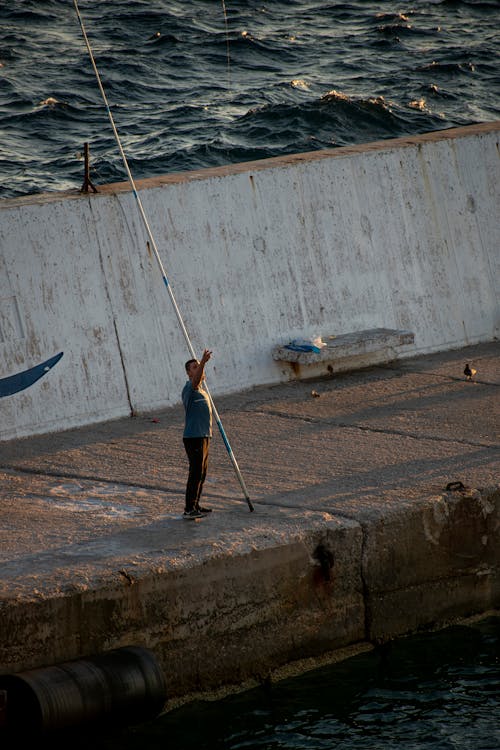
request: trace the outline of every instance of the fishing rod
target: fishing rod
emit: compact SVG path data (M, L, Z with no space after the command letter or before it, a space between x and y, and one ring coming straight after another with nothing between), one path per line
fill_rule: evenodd
M77 0L73 0L74 6L96 78L122 159L136 202L163 279L164 284L168 292L178 321L192 358L197 360L196 354L176 301L163 264L140 198L136 189L135 183L129 167L128 162L121 143L101 80L80 12ZM225 446L231 461L250 511L254 510L242 475L224 429L219 415L207 385L206 389L215 419Z

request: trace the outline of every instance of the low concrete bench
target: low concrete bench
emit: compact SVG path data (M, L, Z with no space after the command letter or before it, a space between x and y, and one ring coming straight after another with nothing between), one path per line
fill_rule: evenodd
M311 352L295 351L282 344L274 348L272 354L274 360L284 364L283 374L288 373L291 379L298 379L332 374L338 372L358 369L392 361L397 358L397 349L414 343L414 333L404 330L398 330L382 328L377 328L321 338L326 345L318 352Z

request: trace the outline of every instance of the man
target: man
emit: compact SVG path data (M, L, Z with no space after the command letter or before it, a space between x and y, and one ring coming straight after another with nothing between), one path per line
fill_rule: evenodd
M184 386L182 393L182 399L185 410L185 426L183 436L183 441L189 462L189 473L186 488L184 518L189 519L201 518L212 510L201 507L199 503L207 471L210 439L212 435L212 411L209 395L203 387L205 376L204 369L212 354L211 350L205 349L200 361L192 358L185 363L185 368L189 379Z

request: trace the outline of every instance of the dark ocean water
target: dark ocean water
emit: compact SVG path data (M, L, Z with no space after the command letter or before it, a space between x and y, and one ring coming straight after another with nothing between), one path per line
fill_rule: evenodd
M80 0L79 7L134 179L162 174L377 140L500 119L500 5L498 0L387 2L321 2L317 0L173 0ZM65 189L79 189L83 182L83 144L89 142L92 165L91 180L96 184L127 179L86 49L72 0L0 0L0 198Z
M385 647L303 675L215 702L195 702L136 728L92 737L75 737L60 748L71 746L76 750L276 750L498 750L500 746L500 618L490 617L473 625L457 626L396 641Z

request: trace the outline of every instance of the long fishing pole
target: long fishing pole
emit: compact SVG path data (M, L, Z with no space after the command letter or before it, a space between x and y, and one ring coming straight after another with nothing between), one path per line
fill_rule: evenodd
M192 358L197 359L195 352L179 309L172 290L155 241L133 178L121 143L95 61L82 18L79 9L77 0L73 0L74 6L96 78L123 162L143 222L163 278L164 284L168 292L178 321ZM225 446L232 463L250 511L254 510L242 475L209 390L206 385L207 392L215 419Z

